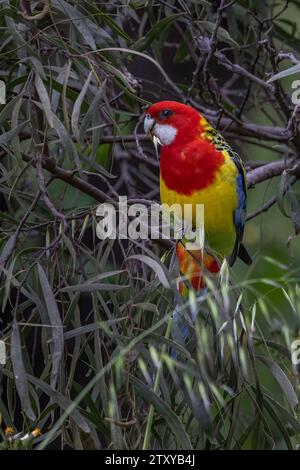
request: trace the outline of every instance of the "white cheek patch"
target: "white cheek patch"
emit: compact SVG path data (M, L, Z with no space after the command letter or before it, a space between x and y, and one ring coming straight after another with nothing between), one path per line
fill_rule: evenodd
M177 133L177 129L174 127L170 125L166 124L156 124L154 128L154 134L159 140L162 145L169 145L173 142L175 138Z

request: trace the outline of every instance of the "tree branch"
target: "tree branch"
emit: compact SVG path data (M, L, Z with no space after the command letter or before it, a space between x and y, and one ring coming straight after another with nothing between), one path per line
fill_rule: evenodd
M296 160L292 158L291 159L274 161L259 167L252 170L247 173L247 182L249 188L255 186L255 184L265 181L274 177L279 176L284 172L288 172L294 175L298 178L300 177L300 160Z
M77 171L66 170L56 165L55 159L45 158L41 160L41 162L43 168L51 173L53 177L62 180L86 194L90 196L100 203L107 202L117 206L118 201L109 196L108 194L76 175ZM261 165L247 172L247 183L249 188L253 187L257 184L270 179L274 177L279 176L284 172L288 172L298 178L300 178L300 160L295 160L293 157L285 160L280 160ZM252 218L271 207L276 202L273 199L260 209L249 215L248 219ZM151 204L153 202L141 198L131 199L131 203L135 202ZM24 161L31 162L33 166L36 166L36 161L32 159L27 155L23 154L22 157Z
M84 193L89 195L99 202L109 202L113 204L116 202L107 195L107 194L88 182L77 176L76 177L77 170L74 171L70 170L66 170L56 165L55 159L49 158L43 158L41 162L43 168L51 173L54 177L63 181L78 189ZM27 162L32 162L32 165L35 166L37 162L28 156L29 155L22 154L23 160Z

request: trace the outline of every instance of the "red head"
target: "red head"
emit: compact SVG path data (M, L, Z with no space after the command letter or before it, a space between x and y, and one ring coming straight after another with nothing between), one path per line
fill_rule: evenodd
M191 107L175 101L162 101L152 105L147 109L144 124L144 128L146 133L157 137L162 145L170 145L178 142L182 143L193 140L199 133L201 116L198 111Z

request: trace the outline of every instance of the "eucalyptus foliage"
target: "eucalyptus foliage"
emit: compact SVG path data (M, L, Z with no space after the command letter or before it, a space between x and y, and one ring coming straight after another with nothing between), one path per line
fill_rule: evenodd
M132 202L159 200L159 165L153 148L137 125L146 104L168 98L197 105L217 125L227 119L221 130L240 148L249 148L249 160L264 160L263 153L257 156L257 145L268 146L269 160L290 157L290 143L298 137L280 132L280 127L292 130L294 121L286 122L291 109L280 102L286 91L280 83L290 73L280 74L275 58L278 51L298 56L299 46L293 18L286 19L286 3L245 1L228 2L194 1L116 1L104 2L52 0L39 2L1 0L0 5L0 79L6 83L6 104L0 104L0 192L1 196L0 273L1 330L0 335L0 404L2 448L121 449L243 449L296 448L299 444L298 371L291 361L291 342L297 338L300 316L298 257L283 263L274 252L255 256L254 269L228 272L225 267L220 281L208 280L208 290L183 301L177 291L178 268L172 243L137 240L99 240L96 235L96 209L99 203L116 201L118 195L127 195ZM298 231L298 206L293 177L285 175L275 199ZM186 342L177 338L173 309L177 308L189 329ZM299 1L289 2L299 15ZM5 427L14 429L4 434Z

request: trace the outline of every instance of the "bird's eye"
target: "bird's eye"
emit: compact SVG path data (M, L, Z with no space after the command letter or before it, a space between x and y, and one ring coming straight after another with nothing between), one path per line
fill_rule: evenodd
M164 109L164 110L160 112L159 117L160 119L164 119L170 117L173 113L173 111L169 109Z

